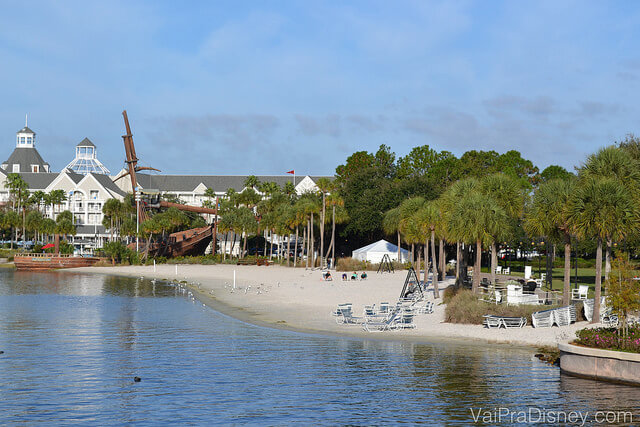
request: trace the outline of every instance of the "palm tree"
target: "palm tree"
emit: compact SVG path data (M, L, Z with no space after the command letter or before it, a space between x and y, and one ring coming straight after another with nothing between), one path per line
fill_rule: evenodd
M411 263L414 264L415 254L415 244L420 242L417 230L412 226L415 225L410 222L412 217L425 203L424 197L414 197L404 200L399 207L400 211L400 219L398 225L400 233L404 238L406 243L411 245Z
M494 241L494 237L508 220L507 214L495 201L478 191L471 191L467 196L458 202L451 213L449 225L451 233L455 235L457 239L470 244L475 243L476 248L472 288L473 292L477 292L480 282L482 247L490 244Z
M575 190L576 184L574 180L567 180L555 179L540 185L534 195L532 203L525 216L524 226L528 233L539 236L544 236L550 239L558 239L564 241L564 271L563 294L563 305L568 305L570 301L570 279L571 257L571 237L573 232L569 214L569 209Z
M248 175L244 182L244 187L247 188L254 190L260 185L260 182L258 178L254 175Z
M332 207L332 228L331 241L326 255L327 259L329 256L329 252L331 252L331 265L335 270L335 249L336 243L335 236L336 224L342 224L348 221L349 218L347 212L344 207L344 201L338 194L334 192L327 197L327 204Z
M592 237L597 239L596 262L595 296L592 324L600 321L600 311L602 264L602 249L603 241L609 241L614 238L622 238L627 234L638 230L638 209L630 191L615 178L605 178L583 177L576 189L576 195L573 199L568 209L568 216L577 234L582 237Z
M617 146L610 146L602 148L595 153L590 155L585 163L580 169L579 174L581 178L592 177L611 178L616 180L629 190L639 203L640 201L640 166L635 158L629 155L627 151ZM611 253L613 242L610 238L606 243L605 266L605 280L607 280L611 267Z
M324 255L324 228L326 216L326 197L329 192L333 190L333 185L332 181L325 177L323 177L317 180L316 185L321 194L322 198L321 210L320 227L320 250L321 264L322 262L322 258Z
M399 263L401 260L401 241L400 226L401 214L400 207L398 206L387 211L384 215L382 223L383 231L388 235L397 234L397 244L398 250L397 259Z
M437 201L429 201L415 214L419 224L423 230L423 235L427 236L428 240L430 237L431 249L432 275L432 281L434 289L434 298L439 298L438 277L438 267L436 261L435 240L437 228L441 220L441 212ZM425 284L427 281L428 271L428 241L425 241L425 257Z
M491 265L490 270L491 281L495 283L495 273L498 263L496 241L502 241L506 239L510 233L510 225L522 216L524 206L525 194L520 183L511 177L501 173L484 176L480 182L480 191L487 196L492 198L498 206L502 208L511 221L507 221L502 227L498 228L491 245Z
M475 191L479 191L480 182L474 178L465 178L455 182L440 196L440 204L442 215L443 227L442 231L447 240L456 242L456 283L459 287L463 279L467 277L467 271L462 271L463 265L463 256L461 248L462 240L453 226L452 215L460 200L464 200L468 195Z
M61 189L57 189L50 192L48 196L48 200L52 207L52 219L56 220L55 213L55 206L58 206L68 199L67 198L65 191Z

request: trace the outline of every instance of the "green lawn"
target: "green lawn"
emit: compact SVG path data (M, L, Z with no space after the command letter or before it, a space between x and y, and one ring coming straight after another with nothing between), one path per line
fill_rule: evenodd
M595 268L578 268L578 284L584 285L587 284L590 288L589 297L593 297L595 285ZM563 288L564 274L564 268L554 268L553 273L552 290L561 292ZM520 265L516 265L512 264L511 276L515 276L524 277L524 268L521 262ZM575 284L575 269L571 268L571 289L578 288ZM532 273L535 278L539 277L538 272L538 266L535 262L527 265L532 265ZM546 270L544 264L541 264L541 272L545 274ZM489 273L489 268L482 268L482 272ZM604 294L604 275L603 277L603 296ZM496 276L499 278L502 276L498 275Z

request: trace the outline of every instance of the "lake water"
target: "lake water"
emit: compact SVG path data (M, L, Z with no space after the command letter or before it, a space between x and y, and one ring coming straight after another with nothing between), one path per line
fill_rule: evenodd
M165 283L108 276L67 273L19 273L0 269L0 352L0 423L112 425L157 424L356 425L419 423L463 425L471 423L481 409L511 412L500 419L484 418L489 421L508 423L519 410L541 418L559 411L578 411L592 417L596 411L633 412L639 423L640 388L613 385L560 375L558 368L537 361L530 350L502 346L368 341L303 334L252 326L228 317L202 305L181 288Z

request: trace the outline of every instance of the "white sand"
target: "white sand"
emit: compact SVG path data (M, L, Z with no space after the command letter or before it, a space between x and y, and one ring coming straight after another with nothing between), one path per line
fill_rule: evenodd
M321 281L321 271L277 266L195 265L178 265L176 274L176 265L158 265L154 273L154 266L92 267L74 269L78 271L171 280L186 281L204 302L225 313L252 323L307 332L389 339L405 339L424 342L442 339L468 340L480 340L486 342L536 346L545 345L552 346L575 339L575 331L587 326L586 321L567 326L535 329L530 326L519 329L487 329L482 326L444 323L444 306L437 299L434 313L419 315L415 317L416 329L411 329L370 333L363 330L361 325L338 325L331 313L339 303L352 303L354 315L360 316L365 305L378 304L385 301L395 305L404 284L406 272L402 271L380 274L369 271L367 281L341 281L339 272L334 273L333 281ZM233 290L233 275L236 271L236 288ZM433 301L433 295L430 291L427 298Z

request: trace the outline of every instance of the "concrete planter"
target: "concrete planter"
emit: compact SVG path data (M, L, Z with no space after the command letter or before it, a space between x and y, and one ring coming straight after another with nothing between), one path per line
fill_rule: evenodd
M558 347L560 351L560 367L563 372L568 374L592 379L636 385L640 386L640 354L582 347L570 344L559 344Z

